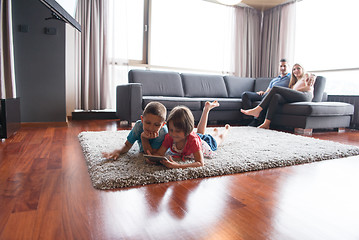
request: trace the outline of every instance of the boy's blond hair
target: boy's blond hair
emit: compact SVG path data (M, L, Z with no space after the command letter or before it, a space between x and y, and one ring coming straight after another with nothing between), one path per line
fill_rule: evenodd
M161 118L161 119L163 123L166 119L167 112L166 108L162 103L154 101L147 104L144 110L142 115L144 116L147 114L152 114Z
M188 107L184 106L177 106L170 112L167 120L167 124L169 124L169 122L172 122L174 127L183 131L184 131L185 135L186 136L187 136L193 131L194 127L194 117L191 111Z

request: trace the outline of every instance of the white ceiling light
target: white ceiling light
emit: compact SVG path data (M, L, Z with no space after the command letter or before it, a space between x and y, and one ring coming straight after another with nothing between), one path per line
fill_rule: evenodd
M239 4L242 0L218 0L216 1L222 4L229 5L235 5Z

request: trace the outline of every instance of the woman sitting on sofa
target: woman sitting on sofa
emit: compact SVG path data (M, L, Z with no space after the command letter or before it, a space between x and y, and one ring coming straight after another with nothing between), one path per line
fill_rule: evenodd
M252 116L258 117L263 109L267 109L267 112L265 120L258 128L262 128L269 129L271 121L274 115L279 104L297 102L307 101L308 102L312 100L313 98L314 85L316 76L313 74L305 73L303 68L299 63L293 65L291 77L289 84L289 88L274 86L270 91L263 99L257 107L247 110L241 109L241 113Z

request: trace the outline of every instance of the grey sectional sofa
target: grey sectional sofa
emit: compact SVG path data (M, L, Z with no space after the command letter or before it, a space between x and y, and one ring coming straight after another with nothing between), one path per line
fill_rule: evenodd
M141 70L130 70L128 75L129 83L124 85L117 86L117 107L116 111L117 117L130 123L139 119L142 112L147 103L151 101L158 101L164 104L169 111L174 107L178 105L187 105L192 111L197 122L200 118L202 110L206 101L218 100L220 103L220 107L213 109L209 115L209 121L220 121L238 124L240 125L245 123L246 119L240 111L242 105L241 94L245 91L255 91L264 90L267 88L271 78L244 78L232 76L228 76L197 74L182 73L163 71ZM351 117L354 111L354 106L348 103L334 102L326 102L324 90L326 78L318 75L314 88L314 98L312 102L298 102L285 104L279 108L275 117L272 121L272 126L288 127L304 133L310 133L312 129L337 128L342 128L349 127Z

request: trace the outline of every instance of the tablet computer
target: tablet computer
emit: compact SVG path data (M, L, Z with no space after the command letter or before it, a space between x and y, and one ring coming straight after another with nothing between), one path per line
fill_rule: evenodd
M164 156L151 155L143 154L144 157L153 162L159 162L159 164L161 160L165 160L168 161L168 159Z

